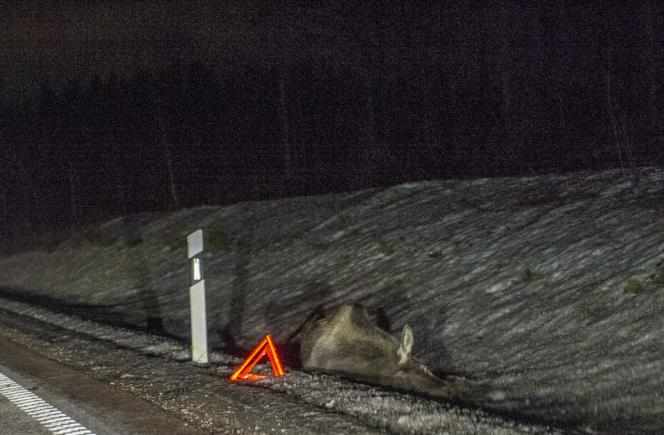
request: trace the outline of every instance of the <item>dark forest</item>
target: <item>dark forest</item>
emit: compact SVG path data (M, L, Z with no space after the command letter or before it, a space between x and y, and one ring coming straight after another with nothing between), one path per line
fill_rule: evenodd
M230 204L240 201L354 190L415 180L530 175L604 168L630 168L663 163L664 58L662 6L656 2L510 2L502 1L425 3L408 1L297 5L285 2L217 4L214 14L237 17L237 27L230 30L251 37L245 45L224 48L221 43L207 50L191 49L210 43L204 29L196 34L171 34L149 41L161 53L157 62L97 66L94 60L81 57L67 71L46 65L20 83L27 91L16 93L17 80L4 73L0 85L0 233L6 241L22 233L62 232L116 216L150 210L171 210L203 204ZM105 7L101 1L86 14L95 14Z

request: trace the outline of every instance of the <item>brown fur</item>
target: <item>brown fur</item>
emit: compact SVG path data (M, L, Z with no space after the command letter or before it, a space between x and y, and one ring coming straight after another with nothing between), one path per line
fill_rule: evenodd
M457 397L457 391L453 383L438 378L410 355L413 342L412 332L409 326L405 326L400 341L370 322L367 311L355 305L344 305L334 314L318 321L303 330L301 338L300 359L304 368L340 374L351 378L387 386L423 393L437 398L452 399Z

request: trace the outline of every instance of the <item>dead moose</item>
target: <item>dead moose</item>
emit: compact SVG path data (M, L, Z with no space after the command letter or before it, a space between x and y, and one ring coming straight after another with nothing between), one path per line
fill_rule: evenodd
M457 383L441 379L411 356L414 339L412 331L408 325L404 326L400 340L379 328L370 321L367 311L358 305L343 305L336 313L305 326L302 331L300 341L300 360L304 368L338 374L359 380L395 388L423 393L436 398L451 400L458 397Z

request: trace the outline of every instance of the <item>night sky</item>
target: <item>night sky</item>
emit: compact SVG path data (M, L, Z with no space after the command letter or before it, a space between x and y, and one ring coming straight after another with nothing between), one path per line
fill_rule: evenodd
M60 233L128 213L358 189L424 179L512 176L663 164L664 10L659 2L526 2L497 1L434 2L154 1L40 1L4 2L0 8L0 158L0 239L13 242L22 234Z

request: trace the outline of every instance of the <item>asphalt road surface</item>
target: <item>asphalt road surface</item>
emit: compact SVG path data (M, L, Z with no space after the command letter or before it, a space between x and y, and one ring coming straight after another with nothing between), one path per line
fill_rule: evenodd
M189 434L199 433L185 423L162 410L129 394L115 389L67 367L42 357L22 346L0 337L0 435L23 435L57 433L62 435L105 434L162 434L166 433Z

